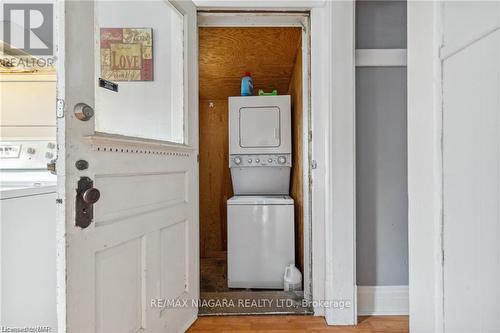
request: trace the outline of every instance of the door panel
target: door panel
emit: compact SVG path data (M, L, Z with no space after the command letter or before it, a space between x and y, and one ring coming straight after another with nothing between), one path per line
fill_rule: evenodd
M497 1L444 1L442 10L445 14L442 21L443 37L443 55L456 51L484 35L496 30L500 22L500 3Z
M132 173L100 174L95 174L95 185L103 194L99 204L95 208L96 214L94 220L96 226L114 222L132 216L142 215L153 210L167 209L187 202L187 174L185 170L183 171L178 171L155 173Z
M444 332L500 332L500 286L498 278L500 271L500 213L498 207L500 199L500 119L499 114L500 32L493 31L443 61L443 139L443 281L444 287L443 300ZM471 19L481 10L486 18L491 8L481 3L477 6L446 6L443 17ZM453 40L462 36L462 27L445 30L446 39ZM473 7L475 11L469 11Z
M143 255L142 247L143 237L138 237L115 246L95 252L95 290L96 298L95 302L96 310L96 332L106 332L119 331L123 332L132 331L138 331L142 325L142 284L144 279L142 271L143 263L142 259Z
M189 227L189 221L183 220L165 227L160 230L161 244L161 297L167 299L174 299L180 297L185 292L188 287L186 277L190 274L188 265L187 264L190 251L188 244Z
M240 146L244 148L274 147L278 147L280 144L280 109L276 107L260 107L254 108L249 107L240 109Z
M57 163L59 186L58 195L64 204L59 209L59 236L65 240L58 245L59 258L58 267L59 303L66 306L59 306L59 330L71 332L180 332L187 328L197 317L197 308L189 301L186 307L168 308L165 301L176 299L197 299L199 294L198 249L198 135L197 125L198 105L196 11L191 1L172 2L184 18L184 58L182 107L176 117L182 117L182 131L173 133L182 137L182 144L142 138L130 137L128 131L104 134L96 131L96 116L87 121L78 120L73 113L76 104L84 103L92 107L96 115L112 112L115 122L131 122L129 113L120 113L121 103L108 102L105 107L97 102L96 83L99 76L95 44L98 27L94 25L96 7L92 1L73 1L60 4L60 18L59 53L60 65L58 73L58 98L64 101L64 116L58 119L59 157ZM75 207L77 183L81 177L89 177L100 192L100 198L93 206L93 220L86 229L75 226ZM117 99L125 93L132 104L139 105L146 100L162 107L165 102L159 95L129 94L126 89L117 92L105 91ZM150 108L141 108L136 111L142 117L154 117ZM138 10L134 15L147 21L152 12ZM80 171L74 166L77 160L86 160L89 167ZM141 89L152 82L140 81L126 83ZM153 29L155 38L169 37ZM140 1L146 8L150 3ZM161 126L153 130L162 132Z

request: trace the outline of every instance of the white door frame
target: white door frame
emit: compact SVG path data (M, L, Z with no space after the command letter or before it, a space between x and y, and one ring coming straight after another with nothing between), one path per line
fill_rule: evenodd
M442 232L443 223L442 208L442 127L441 67L440 48L442 43L441 22L441 2L423 1L408 1L408 62L407 66L408 76L408 208L409 256L409 299L410 331L415 332L444 332L443 313L444 307L443 290L443 255Z
M357 323L356 262L356 243L355 160L355 37L354 33L355 13L355 1L328 1L322 9L317 8L312 10L312 99L313 117L318 113L319 119L313 118L313 155L318 162L317 174L313 173L313 187L326 187L313 190L313 212L319 212L321 208L319 200L323 199L324 205L323 231L313 231L313 237L322 235L318 240L313 239L313 262L320 260L322 251L324 255L324 285L325 315L327 323L331 325L352 325ZM322 249L319 254L315 247ZM315 281L320 278L315 276Z
M310 184L311 168L311 158L309 133L311 129L310 124L310 35L309 13L287 13L273 12L257 13L244 11L242 12L231 12L227 13L215 12L198 12L198 27L298 27L302 29L302 40L301 44L302 60L302 80L303 98L302 109L304 110L302 118L303 130L301 134L301 138L303 145L302 159L303 171L302 175L303 189L303 238L304 250L302 254L304 261L303 273L304 291L304 299L312 301L312 283L311 279L312 275L311 258L311 212L310 208L311 188Z
M313 131L312 150L312 158L318 166L312 173L312 237L311 241L312 253L312 294L314 315L325 316L329 325L352 325L357 323L355 262L355 86L354 1L234 1L195 0L199 10L299 11L308 10L311 14L311 76L310 81L311 123Z

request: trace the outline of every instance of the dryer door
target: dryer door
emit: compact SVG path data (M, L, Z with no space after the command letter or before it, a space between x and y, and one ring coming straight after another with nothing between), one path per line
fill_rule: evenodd
M281 143L280 112L280 107L244 107L239 109L239 116L240 138L239 136L240 147L245 148L268 148L279 147Z

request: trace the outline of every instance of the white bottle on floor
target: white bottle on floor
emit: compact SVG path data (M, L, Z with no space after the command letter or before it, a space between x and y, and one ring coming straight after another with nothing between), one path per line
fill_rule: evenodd
M303 288L301 288L302 282L302 276L300 271L296 268L294 264L290 264L286 267L284 277L284 291L299 291Z

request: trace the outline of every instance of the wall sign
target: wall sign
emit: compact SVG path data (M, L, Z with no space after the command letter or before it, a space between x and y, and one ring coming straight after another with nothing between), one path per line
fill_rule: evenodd
M152 28L100 28L100 35L101 77L106 80L117 81L153 81L153 49Z
M99 78L98 81L99 83L99 87L116 92L118 92L118 84L108 80L105 80L101 78Z

